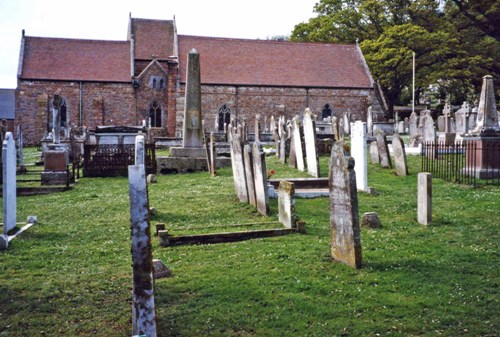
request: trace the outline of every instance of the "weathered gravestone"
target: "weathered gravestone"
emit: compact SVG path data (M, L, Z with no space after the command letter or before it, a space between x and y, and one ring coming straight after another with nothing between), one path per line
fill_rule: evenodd
M386 168L392 168L392 164L388 148L386 136L382 130L377 130L375 133L380 161L380 163L381 167Z
M258 114L257 114L255 119L254 132L254 141L260 141L261 125L260 119L260 115Z
M22 128L20 124L18 127L18 131L17 136L18 136L17 140L18 146L17 156L18 162L18 166L21 167L24 165L24 156L23 149L24 145L23 141Z
M417 218L419 223L427 225L432 221L432 177L431 173L423 172L418 174L418 201Z
M373 141L371 142L370 143L370 154L371 162L374 164L380 164L380 159L378 149L377 141Z
M362 262L360 230L359 222L356 180L354 169L354 159L347 157L342 146L336 143L332 149L330 161L329 186L330 186L330 215L331 247L332 257L336 260L355 268L361 268Z
M292 168L297 168L297 157L296 150L295 145L296 147L295 140L295 134L293 130L294 126L293 122L288 123L289 140L288 138L287 141L289 146L288 165L288 166Z
M371 104L368 108L367 113L367 123L366 121L367 129L367 135L371 137L373 134L373 116L372 107Z
M262 215L267 216L269 213L269 199L267 185L267 171L265 159L265 155L259 142L255 142L252 149L254 174L256 199L257 205L257 209Z
M382 227L380 220L376 212L367 212L363 214L361 221L360 227L371 228L371 229L380 228Z
M129 187L130 209L131 228L133 280L132 307L132 317L133 335L145 335L149 337L156 337L156 319L154 295L153 266L151 238L149 219L149 207L148 196L144 165L132 165L128 167L129 179Z
M306 108L304 113L303 124L304 137L306 153L306 157L307 169L308 173L314 177L318 178L320 174L319 168L318 157L316 149L316 137L315 126L314 122L312 118L312 113L310 109Z
M247 188L248 194L248 199L250 204L255 207L257 206L255 191L255 184L253 170L253 163L252 148L249 144L245 144L243 149L243 153L246 181Z
M293 137L294 147L296 155L296 160L297 168L300 172L305 170L304 156L302 146L302 139L300 129L300 125L298 119L298 117L294 117L296 118L293 118L293 129L292 127Z
M418 134L418 128L419 122L417 114L414 112L412 112L410 116L409 123L409 129L410 137L416 137Z
M295 190L293 182L284 181L280 181L278 192L278 202L279 216L279 220L285 227L290 228L296 228L295 200Z
M404 176L408 175L408 171L407 160L405 150L405 146L401 138L398 134L394 134L392 138L392 146L393 150L396 173L399 176Z
M11 132L6 132L2 147L2 177L3 181L2 185L3 189L3 233L0 238L0 249L6 249L8 246L9 238L9 234L16 226L16 152L15 143Z
M478 109L476 122L476 126L472 132L474 134L484 134L485 131L490 132L499 132L500 130L494 90L493 78L490 74L483 77L483 81L479 104Z
M286 158L286 142L287 136L286 138L285 120L284 116L281 116L279 122L279 151L279 160L281 164L285 164Z
M135 139L135 165L145 165L145 142L144 135L137 135Z
M367 160L366 137L366 130L365 123L360 121L356 121L353 125L351 132L351 155L354 159L356 163L355 169L356 175L356 182L358 190L367 191L368 189L367 176L368 178L367 165Z
M335 140L339 140L339 128L338 121L337 117L333 116L332 115L331 126L332 130L331 131L334 136Z
M427 114L422 117L421 116L422 134L422 138L423 142L428 143L434 143L436 140L436 131L434 122L430 114Z
M240 202L249 202L248 194L243 154L243 147L238 134L234 134L234 132L231 127L229 130L230 140L230 148L233 177L236 193Z

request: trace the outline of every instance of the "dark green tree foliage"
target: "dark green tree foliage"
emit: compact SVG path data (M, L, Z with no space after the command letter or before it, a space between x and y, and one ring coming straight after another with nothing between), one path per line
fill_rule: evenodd
M471 93L477 94L480 88L482 76L489 74L494 75L498 89L500 82L500 44L498 40L500 4L499 0L361 0L320 0L315 7L315 11L318 15L307 22L296 25L291 35L291 41L307 41L341 43L353 43L358 40L373 76L378 79L387 97L391 115L393 106L400 103L401 91L411 85L412 73L412 52L416 53L416 88L424 88L433 83L438 83L450 93L454 102L459 104L466 99L471 99Z

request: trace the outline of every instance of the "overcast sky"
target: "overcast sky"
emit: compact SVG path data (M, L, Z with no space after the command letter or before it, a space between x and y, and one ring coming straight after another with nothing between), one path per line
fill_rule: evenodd
M289 35L297 23L304 22L314 16L313 7L318 0L154 0L88 0L84 1L64 0L0 0L0 84L0 88L15 88L17 84L16 79L22 28L28 36L79 38L109 40L126 40L129 12L135 18L141 18L171 20L175 16L178 33L184 35L191 35L261 39L281 35Z

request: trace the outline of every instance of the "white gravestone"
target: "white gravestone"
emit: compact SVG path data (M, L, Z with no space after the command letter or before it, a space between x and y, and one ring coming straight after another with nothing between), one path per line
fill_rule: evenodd
M354 158L356 165L354 169L356 173L356 179L357 189L363 191L367 191L368 189L367 176L368 178L367 169L367 159L366 136L366 130L365 123L360 121L356 121L353 125L351 131L351 156Z
M2 244L6 248L8 244L8 233L16 227L16 152L15 143L11 132L6 132L2 147L2 155L3 199L3 232L1 240L3 241Z
M312 118L312 114L310 109L306 107L304 114L303 122L304 136L306 152L306 157L307 169L308 173L314 177L318 178L320 174L319 169L318 159L316 147L315 127L314 122Z

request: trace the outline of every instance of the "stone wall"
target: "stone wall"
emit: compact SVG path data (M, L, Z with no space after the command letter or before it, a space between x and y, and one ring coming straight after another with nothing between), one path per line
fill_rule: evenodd
M352 113L354 119L366 121L366 114L369 103L369 97L374 94L372 89L311 89L287 87L217 86L202 85L202 107L206 130L212 130L215 126L219 108L224 104L231 108L232 117L246 118L250 128L253 128L254 116L260 113L262 124L266 115L269 124L270 116L285 115L289 119L298 114L302 114L307 106L316 115L320 115L325 104L329 104L333 109L333 115L339 117L349 109ZM177 109L177 129L182 130L183 105L179 104ZM184 96L184 85L181 85L179 96Z

